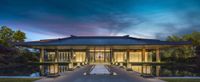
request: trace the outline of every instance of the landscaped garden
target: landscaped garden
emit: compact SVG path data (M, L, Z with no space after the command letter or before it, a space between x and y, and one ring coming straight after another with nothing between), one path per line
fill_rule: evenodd
M200 79L196 79L188 78L169 78L165 79L161 79L168 82L200 82Z
M36 80L38 80L38 78L0 78L0 82L32 82Z

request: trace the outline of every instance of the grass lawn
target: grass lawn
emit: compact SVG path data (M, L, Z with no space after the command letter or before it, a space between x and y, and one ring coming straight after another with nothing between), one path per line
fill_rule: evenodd
M200 82L200 79L186 78L164 78L166 79L162 78L164 79L160 79L168 82Z
M32 82L39 79L40 78L0 78L0 82Z

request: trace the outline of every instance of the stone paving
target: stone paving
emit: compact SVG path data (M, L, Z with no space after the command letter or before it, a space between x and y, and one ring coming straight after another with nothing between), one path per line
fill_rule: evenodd
M88 66L84 66L75 70L71 72L67 72L56 78L45 78L35 81L36 82L163 82L162 80L156 79L146 79L132 73L129 72L131 71L126 71L122 69L115 66L111 66L110 69L112 71L117 73L117 75L83 75L84 72L92 67L91 65L86 65Z
M110 74L110 73L106 67L105 68L104 64L97 64L97 66L96 64L90 73L91 74L95 74L99 75L104 74Z

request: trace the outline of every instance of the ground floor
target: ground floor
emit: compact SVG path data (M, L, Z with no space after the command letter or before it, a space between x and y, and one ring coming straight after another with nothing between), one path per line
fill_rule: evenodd
M152 70L157 70L157 75L159 75L159 73L160 67L156 66L157 67L150 66L147 64L157 64L161 63L160 54L160 49L156 47L143 47L137 48L119 47L115 48L111 47L83 47L85 48L77 47L79 48L74 47L69 49L59 48L54 49L52 48L50 49L46 48L41 48L40 51L40 64L43 64L39 67L41 68L41 73L42 75L57 74L70 70L72 70L78 67L85 65L101 64L114 65L119 66L128 70L132 70L136 71L140 73L147 74L151 74L152 72Z

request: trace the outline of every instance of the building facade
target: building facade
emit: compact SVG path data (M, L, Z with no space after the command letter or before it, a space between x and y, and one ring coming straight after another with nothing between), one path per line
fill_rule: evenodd
M177 46L188 45L192 43L190 42L173 42L163 41L152 39L145 39L130 37L127 35L125 36L71 36L66 38L52 39L36 41L21 43L18 45L37 49L41 50L40 51L40 62L41 74L46 75L53 74L57 74L63 72L67 70L72 70L77 67L88 64L99 64L97 63L108 64L117 65L123 67L127 69L132 69L140 73L151 73L151 70L156 70L157 75L159 75L160 66L155 67L149 66L147 65L150 64L162 64L161 59L160 50L165 49L163 48L179 47Z

